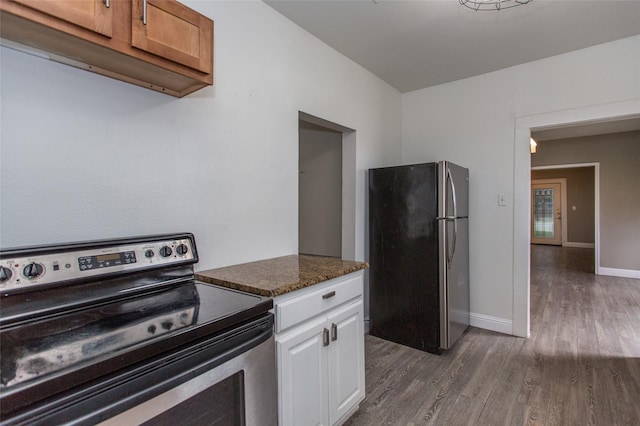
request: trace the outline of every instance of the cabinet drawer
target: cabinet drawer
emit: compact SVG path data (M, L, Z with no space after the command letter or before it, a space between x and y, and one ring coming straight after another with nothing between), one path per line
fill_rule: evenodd
M361 272L333 280L327 281L322 287L317 289L312 287L302 294L296 294L301 290L285 295L282 301L275 299L276 325L276 333L280 332L303 321L307 320L328 310L361 296L363 291L363 275Z

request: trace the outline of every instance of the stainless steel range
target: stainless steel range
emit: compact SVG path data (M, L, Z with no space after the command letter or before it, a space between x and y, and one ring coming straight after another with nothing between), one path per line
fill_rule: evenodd
M2 425L37 424L112 424L275 425L277 421L277 393L273 331L272 300L195 281L193 267L198 260L194 235L185 233L1 250L0 255L0 367L0 421Z

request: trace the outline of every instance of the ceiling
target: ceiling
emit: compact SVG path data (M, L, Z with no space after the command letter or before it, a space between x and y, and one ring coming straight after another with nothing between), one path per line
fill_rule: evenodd
M589 136L607 134L640 130L640 117L632 117L630 118L623 118L614 120L566 126L555 127L550 129L538 130L532 132L532 137L537 141L553 140Z
M289 19L402 92L406 92L474 76L634 35L640 34L640 0L621 1L613 0L535 0L528 4L499 11L473 11L459 4L458 0L264 0L269 5Z

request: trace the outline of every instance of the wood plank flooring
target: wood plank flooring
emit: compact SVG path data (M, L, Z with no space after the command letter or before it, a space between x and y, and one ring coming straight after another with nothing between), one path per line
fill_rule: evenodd
M533 245L532 250L531 295L531 315L532 331L528 340L470 327L452 349L438 356L366 335L366 398L345 425L640 425L640 280L593 275L593 249Z

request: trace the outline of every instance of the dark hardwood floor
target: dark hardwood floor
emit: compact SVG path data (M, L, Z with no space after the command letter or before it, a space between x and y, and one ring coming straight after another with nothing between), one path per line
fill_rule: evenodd
M366 335L366 398L346 425L640 425L640 280L593 275L593 249L532 246L531 297L531 336L528 340L471 327L454 347L439 357Z

